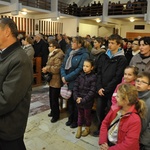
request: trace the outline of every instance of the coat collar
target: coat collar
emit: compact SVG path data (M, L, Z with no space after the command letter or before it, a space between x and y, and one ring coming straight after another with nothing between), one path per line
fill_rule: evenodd
M20 47L20 43L18 42L16 42L14 43L5 49L0 55L0 61L2 61L4 59L18 47Z

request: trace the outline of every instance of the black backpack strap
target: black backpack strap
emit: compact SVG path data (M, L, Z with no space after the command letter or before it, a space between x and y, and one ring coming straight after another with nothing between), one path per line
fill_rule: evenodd
M129 112L125 114L120 116L120 118L118 119L112 124L108 127L108 130L112 127L117 123L119 122L122 117L128 114L132 114L132 112Z

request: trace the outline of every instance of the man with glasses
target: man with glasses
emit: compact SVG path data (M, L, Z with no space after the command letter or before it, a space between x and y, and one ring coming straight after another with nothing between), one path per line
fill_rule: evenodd
M136 37L136 40L135 38L132 44L132 54L133 56L139 53L140 52L139 47L139 41Z
M147 114L145 119L142 119L142 127L140 139L140 146L141 146L140 150L149 150L150 148L150 139L149 141L150 135L150 73L148 72L143 72L138 75L136 80L135 85L137 87L138 93L138 98L143 100L146 104L147 108Z

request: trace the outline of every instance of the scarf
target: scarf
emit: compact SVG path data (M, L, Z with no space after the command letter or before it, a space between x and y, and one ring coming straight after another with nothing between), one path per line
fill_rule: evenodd
M71 64L73 56L77 53L79 49L75 50L72 50L70 53L65 65L65 69L67 70L71 68Z
M49 53L49 57L53 56L58 49L54 49L53 51Z
M97 55L102 52L105 52L106 50L102 48L98 49L92 48L91 53L91 54L96 55Z

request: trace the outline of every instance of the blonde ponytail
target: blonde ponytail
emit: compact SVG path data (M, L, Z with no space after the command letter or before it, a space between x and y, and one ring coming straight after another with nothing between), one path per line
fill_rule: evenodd
M142 119L146 117L147 112L147 108L145 102L142 100L138 100L135 105L135 109L136 109L139 115Z

